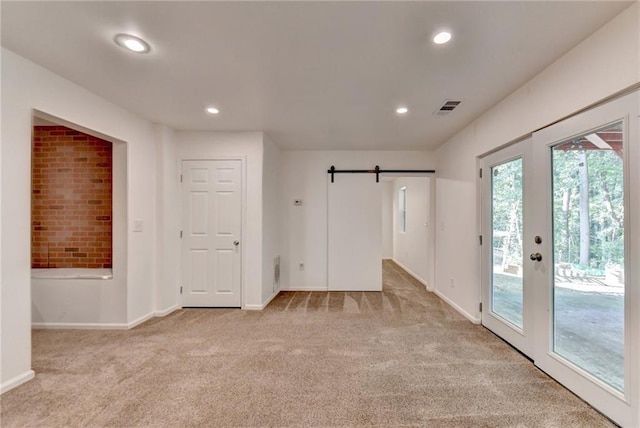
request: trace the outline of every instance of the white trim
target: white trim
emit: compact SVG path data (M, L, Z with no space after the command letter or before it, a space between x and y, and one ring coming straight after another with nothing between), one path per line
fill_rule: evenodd
M443 294L437 290L432 288L421 278L416 274L409 269L404 265L395 259L391 260L418 281L425 286L427 291L435 293L438 297L444 301L461 314L470 321L475 324L481 324L481 319L473 316L464 310L459 306Z
M240 233L241 249L240 258L241 270L240 274L241 278L240 307L245 309L245 306L260 306L258 305L243 305L248 293L248 282L249 272L247 247L245 237L246 239L248 228L247 220L248 170L248 164L247 155L223 155L219 154L213 155L188 155L178 156L177 164L179 187L180 215L180 230L183 230L182 200L183 194L183 183L180 181L183 174L183 163L186 161L221 161L236 160L241 162L241 228ZM180 252L178 274L181 281L183 276L182 255L184 242L181 238L180 245ZM182 295L179 296L180 301L179 306L182 307Z
M33 322L30 326L34 329L67 329L90 330L129 330L149 320L154 317L162 317L167 315L176 310L181 309L180 305L175 305L162 311L158 311L147 314L129 323L62 323L40 322Z
M33 370L29 370L7 381L0 386L0 395L27 382L35 377L35 373Z
M34 329L67 329L90 330L126 330L130 328L128 324L122 323L67 323L35 322L30 325Z
M172 306L163 310L158 310L153 313L154 317L162 317L166 316L175 311L182 308L179 304L176 304Z
M272 296L267 299L266 302L263 303L263 307L266 308L273 299L279 294L280 290L276 290L272 295Z
M280 291L321 291L328 292L329 290L325 287L291 287L289 288L281 288Z
M31 268L31 279L40 280L38 279L66 280L64 281L80 279L81 280L113 280L113 269L91 268Z
M477 317L471 315L439 291L436 288L433 292L440 298L461 314L470 321L474 324L481 324L481 319Z
M408 268L396 259L394 258L390 259L405 271L405 272L409 274L415 279L425 286L426 290L430 292L434 292L434 288L430 286L429 285L426 281L421 278L415 273Z
M145 315L135 320L128 323L127 325L127 329L131 329L145 322L154 317L154 313L152 312L150 313Z
M394 261L393 257L382 257L382 260L389 260Z
M242 309L247 310L261 310L265 309L272 300L279 294L280 290L277 290L272 296L267 299L267 301L260 305L251 305L249 304L244 306Z

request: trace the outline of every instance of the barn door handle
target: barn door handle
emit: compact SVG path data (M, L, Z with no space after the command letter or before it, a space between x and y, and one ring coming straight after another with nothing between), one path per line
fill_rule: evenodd
M237 240L236 239L233 243L234 246L238 246L240 242Z

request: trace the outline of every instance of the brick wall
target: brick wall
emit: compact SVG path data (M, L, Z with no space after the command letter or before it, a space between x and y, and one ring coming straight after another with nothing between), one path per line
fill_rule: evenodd
M33 134L32 183L32 268L112 268L112 143L60 126L35 126Z

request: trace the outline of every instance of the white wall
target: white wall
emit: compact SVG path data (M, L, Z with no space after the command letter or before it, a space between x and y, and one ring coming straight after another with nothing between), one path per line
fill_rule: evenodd
M177 263L181 256L181 242L179 237L180 225L180 211L175 209L176 203L179 199L179 173L178 169L176 136L173 130L163 125L155 125L157 146L156 177L158 189L156 205L157 221L157 235L156 258L157 262L156 277L156 289L154 309L157 315L163 315L178 307L180 303L179 298L179 267Z
M97 289L88 295L76 297L78 304L85 304L81 297L90 303L98 299L115 299L126 304L126 313L118 305L118 312L105 317L121 323L129 324L152 313L154 296L155 208L155 143L152 123L143 120L64 79L7 50L2 48L2 202L1 226L2 230L2 315L1 378L3 390L31 375L30 213L30 171L32 114L35 109L127 143L127 202L129 227L132 219L144 220L144 231L139 233L127 232L127 246L126 287L118 286L106 291Z
M283 289L313 289L326 290L327 284L327 193L329 183L327 171L332 164L338 169L371 169L377 164L384 169L435 169L435 160L433 154L427 151L282 151L282 193L281 224L282 235L281 248L281 281ZM303 199L303 206L293 206L294 199ZM305 262L305 270L299 270L298 262ZM336 180L340 180L341 175L336 175ZM370 180L375 180L373 173Z
M393 213L393 181L381 181L382 189L382 258L387 259L393 259L393 231L395 227Z
M430 289L433 287L432 277L433 271L433 251L431 237L431 177L406 177L396 179L393 183L393 257L396 262L418 279ZM400 233L398 225L399 200L398 195L401 187L406 187L406 232Z
M190 159L210 159L241 158L245 159L243 175L246 191L244 196L246 204L245 222L243 226L241 243L243 259L242 264L243 299L243 308L248 309L262 308L263 298L263 268L262 261L263 205L262 201L263 193L262 185L263 181L263 133L259 132L176 132L176 161ZM174 204L172 208L178 212L172 215L180 215L180 204ZM180 201L179 196L175 195L174 201ZM179 270L179 259L174 266Z
M281 199L280 192L280 173L281 163L280 161L281 153L278 147L264 133L263 144L263 164L262 199L263 203L262 246L262 304L265 305L277 292L276 285L274 282L274 260L280 253L280 203Z
M436 274L435 287L438 294L456 306L471 319L479 322L480 283L478 206L479 190L477 186L477 157L485 153L557 120L634 84L640 80L639 5L635 4L566 54L522 87L480 117L452 138L438 150L436 193ZM450 287L450 279L454 279L454 287Z

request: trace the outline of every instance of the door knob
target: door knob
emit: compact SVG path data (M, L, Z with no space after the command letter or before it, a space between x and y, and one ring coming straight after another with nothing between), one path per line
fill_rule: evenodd
M233 243L234 246L238 246L240 242L237 240L236 239Z
M534 261L541 261L542 259L542 255L539 253L533 253L530 255L530 259Z

